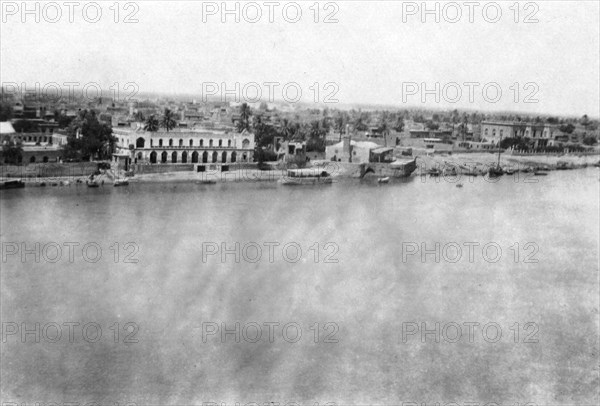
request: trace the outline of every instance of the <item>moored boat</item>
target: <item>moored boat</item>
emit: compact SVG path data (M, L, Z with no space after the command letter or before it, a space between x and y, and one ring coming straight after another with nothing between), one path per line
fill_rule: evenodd
M497 167L491 167L488 171L488 175L493 178L503 176L504 174L504 170L499 166L495 166Z
M380 178L378 179L378 183L389 183L390 178L388 177L383 177L385 178Z
M129 181L126 179L116 179L114 182L114 187L127 186L129 185Z
M308 168L306 169L293 169L287 170L286 176L278 181L283 185L303 185L326 184L330 184L333 182L332 178L328 172L317 168Z
M13 189L17 189L24 188L25 184L22 180L18 179L20 180L12 180L8 181L0 182L0 190Z

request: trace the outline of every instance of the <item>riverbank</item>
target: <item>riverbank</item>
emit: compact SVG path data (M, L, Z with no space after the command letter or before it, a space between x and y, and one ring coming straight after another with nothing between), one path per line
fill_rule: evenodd
M286 176L286 170L279 169L263 170L245 168L240 170L223 172L212 170L201 172L188 171L184 172L169 172L137 174L127 179L132 183L209 183L242 182L275 182ZM467 154L445 154L426 156L418 156L417 161L417 169L412 176L418 176L436 169L442 173L453 173L462 174L475 173L481 175L485 174L489 168L497 165L499 157L495 154L485 153L471 153ZM564 169L576 169L583 168L597 164L599 159L599 155L529 156L517 156L502 154L500 158L500 165L505 169L528 172L539 170L550 171ZM88 176L55 176L53 177L27 177L21 178L27 187L44 186L85 186ZM353 164L325 161L313 161L312 166L328 172L335 178L359 178L359 164ZM96 177L98 181L110 186L114 184L114 176L105 173ZM3 177L0 181L14 180L14 177Z

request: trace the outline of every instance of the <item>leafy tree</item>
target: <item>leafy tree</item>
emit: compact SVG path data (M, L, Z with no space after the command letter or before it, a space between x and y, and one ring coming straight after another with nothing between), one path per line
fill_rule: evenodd
M569 134L572 134L575 129L575 127L573 124L569 123L568 124L559 126L559 130L562 132Z
M9 121L13 116L13 111L12 106L8 103L4 102L0 103L0 121Z
M240 133L244 131L245 130L250 130L250 118L252 114L250 106L246 103L242 103L240 107L240 121L239 121L237 126Z
M587 128L590 123L590 122L589 118L587 114L584 114L580 120L580 124L585 128L587 129Z
M26 119L21 119L14 121L12 124L15 131L15 132L19 133L24 132L32 132L37 130L39 128L34 123Z
M176 122L174 118L175 116L173 112L169 109L165 108L160 124L168 132L175 127L177 123Z
M590 136L586 136L582 141L583 144L588 146L592 146L598 143L598 139L597 141L596 137Z
M67 136L67 144L65 150L65 155L70 158L79 157L85 159L105 159L110 158L117 140L112 134L112 128L108 125L99 121L95 111L91 110L81 110L79 114L71 123L66 130Z
M147 118L145 122L144 129L145 131L154 132L158 131L159 127L159 122L157 118L153 115L152 115Z
M518 150L528 150L530 145L529 140L526 138L521 138L518 137L514 138L503 138L501 142L500 143L500 147L503 149L507 149L512 147Z
M21 143L17 143L11 139L3 145L3 152L4 158L6 163L15 165L21 162L22 158L23 151Z
M74 117L69 117L64 114L58 110L54 110L54 119L57 124L58 122L59 128L64 128L68 127L71 122L73 121Z
M137 111L134 115L134 119L138 122L144 122L145 120L145 118L142 112L141 111Z
M426 123L426 127L430 130L438 130L439 128L439 124L434 122L430 120L429 119Z

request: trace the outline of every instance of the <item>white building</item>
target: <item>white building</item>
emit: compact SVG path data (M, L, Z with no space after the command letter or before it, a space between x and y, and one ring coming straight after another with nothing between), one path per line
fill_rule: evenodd
M188 164L215 163L226 164L244 162L252 162L255 145L254 134L248 132L238 133L234 131L177 129L168 132L164 131L148 132L139 127L137 129L129 128L113 128L113 134L117 139L117 152L131 151L134 163L165 164Z

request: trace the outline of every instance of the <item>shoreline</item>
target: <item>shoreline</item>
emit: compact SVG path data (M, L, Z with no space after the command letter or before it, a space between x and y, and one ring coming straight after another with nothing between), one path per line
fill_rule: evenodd
M131 183L200 183L204 182L219 183L261 182L276 182L286 176L286 169L275 169L263 171L258 169L242 169L237 171L223 172L216 171L200 172L187 171L183 172L167 172L147 174L138 174L125 178ZM444 154L417 157L417 169L409 176L422 176L435 169L442 175L449 174L453 176L467 175L474 172L481 176L486 176L487 169L497 165L498 159L497 154L483 153L477 154L470 153L466 154ZM500 159L500 165L504 168L508 168L516 172L571 170L581 169L598 164L599 155L571 156L567 155L561 156L546 155L542 156L521 156L503 155ZM22 180L26 187L71 186L79 185L84 186L88 176L55 176L51 177L1 177L0 181L7 181ZM333 178L339 178L358 179L357 170L360 164L356 164L325 161L314 161L311 167L329 171ZM105 173L96 177L100 181L109 186L114 185L114 180ZM369 173L366 177L372 178L377 176ZM407 160L415 157L406 157Z

